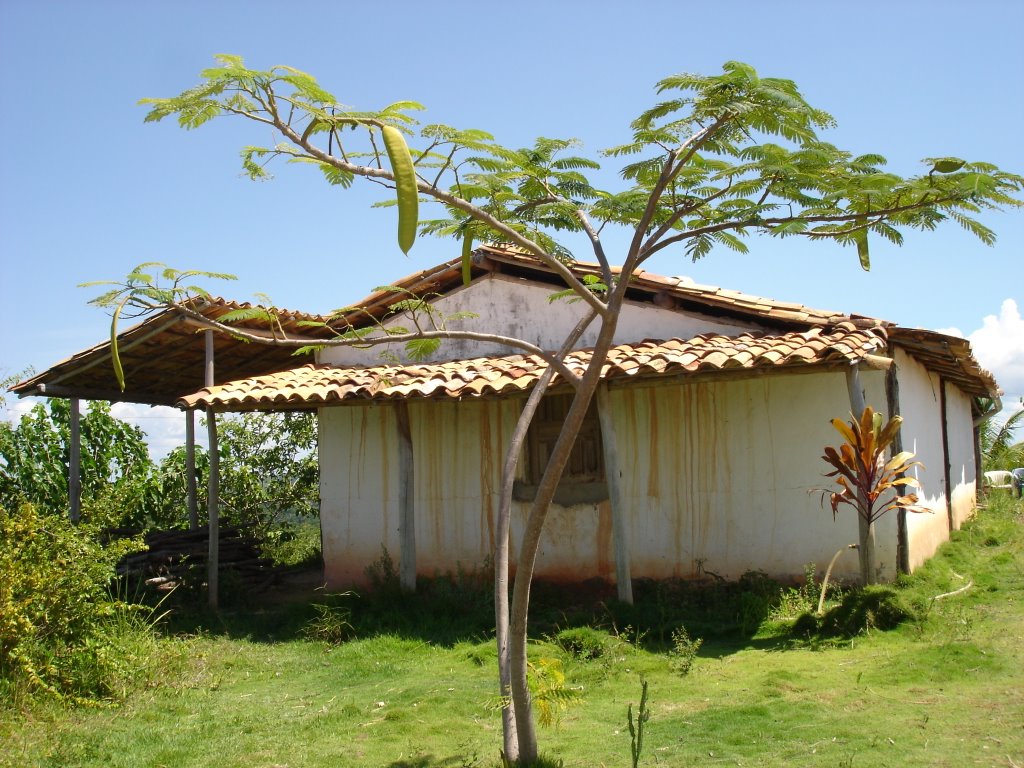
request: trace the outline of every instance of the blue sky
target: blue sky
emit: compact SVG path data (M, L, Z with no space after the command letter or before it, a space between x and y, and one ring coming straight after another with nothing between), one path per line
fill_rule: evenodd
M238 282L211 287L230 298L247 299L261 290L279 306L323 312L358 300L373 287L451 257L457 250L442 240L422 239L406 258L395 247L393 210L368 208L381 191L370 184L347 192L325 185L314 170L279 165L274 181L256 184L239 176L238 148L274 140L256 127L227 121L187 133L173 123L144 124L140 97L173 95L194 84L217 52L241 54L257 68L286 63L312 73L344 103L367 110L407 98L427 105L424 121L487 129L502 143L522 147L538 135L580 138L589 154L627 139L629 120L654 101L653 83L680 70L714 73L730 58L752 63L762 75L793 78L810 102L833 113L840 125L827 138L853 152L881 152L896 172L914 173L925 156L956 155L1024 173L1023 4L1005 1L880 3L738 2L717 5L676 2L391 2L389 18L376 3L150 2L0 0L0 70L5 92L0 123L0 250L2 254L0 375L43 368L105 337L108 318L85 303L92 294L77 283L121 276L142 260L236 273ZM972 339L1013 400L1024 391L1024 296L1020 278L1024 241L1024 211L985 216L1000 240L990 249L953 226L908 238L902 250L873 243L871 273L861 272L854 252L829 244L754 239L748 256L720 250L694 265L678 253L663 255L648 268L765 296L936 329L957 329Z

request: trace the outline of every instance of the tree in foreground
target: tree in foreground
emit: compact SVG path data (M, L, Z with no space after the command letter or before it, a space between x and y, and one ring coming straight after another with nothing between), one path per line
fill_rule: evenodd
M287 66L250 70L240 57L221 55L217 67L202 71L200 84L172 98L145 99L151 122L174 116L182 127L192 130L217 117L237 118L281 139L275 146L245 146L242 166L253 180L267 177L267 164L276 159L314 166L332 184L348 188L358 177L392 190L383 202L398 206L398 244L407 254L419 232L460 239L467 270L474 241L489 241L521 248L560 276L579 309L579 323L558 351L538 349L523 340L484 331L451 330L422 300L396 301L395 313L413 316L412 331L359 329L336 324L337 336L323 345L407 343L410 354L428 355L443 338L468 338L500 343L544 358L550 367L527 401L506 455L495 561L496 618L501 687L512 703L503 712L505 757L528 765L537 759L537 742L526 678L527 608L542 525L610 349L631 275L654 255L669 248L694 261L719 246L746 253L745 238L754 235L832 240L855 248L862 267L869 268L869 240L877 236L899 245L907 228L929 230L950 219L990 244L995 235L974 217L988 209L1019 205L1024 180L993 165L950 157L927 158L920 175L905 178L884 170L885 158L876 154L852 155L821 139L817 132L835 125L831 115L806 103L793 81L760 77L750 65L729 61L719 75L678 74L663 79L656 88L664 98L631 122L632 139L602 154L623 162L619 189L602 189L588 175L599 167L595 159L575 154L575 140L539 138L528 148L503 148L486 132L430 123L420 127L412 115L423 107L404 101L374 112L353 112L309 75ZM515 463L534 409L556 373L574 388L574 398L539 485L522 538L510 605L508 593L508 520ZM95 302L115 309L154 310L172 305L202 322L206 320L183 302L182 274L169 269L172 288L163 290L147 272L138 270ZM601 278L591 284L578 280L567 267L570 240L581 238L600 266ZM577 377L561 361L592 323L599 329L588 367ZM632 233L623 252L607 254L601 236L609 225ZM420 202L437 205L434 218L420 217ZM226 324L207 324L247 339L245 332Z

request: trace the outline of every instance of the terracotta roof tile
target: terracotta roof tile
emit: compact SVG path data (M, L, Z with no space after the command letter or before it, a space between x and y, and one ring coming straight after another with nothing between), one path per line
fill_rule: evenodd
M306 408L343 401L418 398L451 398L508 395L530 390L547 366L540 356L516 355L428 364L392 365L386 364L370 367L346 367L311 364L259 377L234 381L182 398L182 406L236 409L277 407ZM649 340L634 344L622 344L611 349L601 375L610 380L732 369L751 369L787 365L816 365L834 362L854 362L865 355L886 349L886 332L883 328L859 329L847 324L827 332L821 329L772 335L746 333L738 336L704 335L689 339ZM581 373L590 358L591 350L577 350L564 360L569 369Z

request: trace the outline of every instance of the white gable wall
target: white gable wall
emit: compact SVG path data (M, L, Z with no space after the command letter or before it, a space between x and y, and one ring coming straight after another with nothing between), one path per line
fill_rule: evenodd
M971 398L953 384L946 382L947 433L949 448L950 480L951 487L952 519L954 529L958 529L974 514L976 506L976 459L974 451L974 434Z
M922 485L920 502L932 511L928 513L907 514L907 526L911 570L927 560L949 536L949 521L945 485L945 460L942 435L941 389L944 385L940 377L898 348L895 355L899 385L900 412L903 417L902 436L904 449L915 452L915 459L924 465L913 472ZM946 383L947 438L950 454L950 476L953 526L957 528L974 513L976 487L971 399L955 386Z
M442 313L473 312L476 318L452 322L449 327L453 329L492 333L523 339L545 350L557 350L585 312L585 304L581 301L571 302L565 299L549 303L548 297L557 291L554 287L496 273L437 299L434 304ZM706 333L738 334L746 330L762 330L758 325L699 314L659 308L648 303L628 302L623 307L615 337L615 343L637 342L647 339L687 338ZM445 340L438 351L425 361L433 362L521 353L520 349L467 340ZM385 350L404 358L404 350L400 344L367 348L337 347L324 350L319 354L319 362L340 365L378 365ZM595 320L575 348L588 348L596 343L598 325ZM408 318L394 318L385 323L386 327L413 326Z

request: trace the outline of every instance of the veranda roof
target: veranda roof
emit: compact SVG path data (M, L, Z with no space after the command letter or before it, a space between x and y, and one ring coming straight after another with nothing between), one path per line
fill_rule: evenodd
M167 405L174 405L183 397L194 392L205 382L205 338L199 323L176 309L167 309L120 333L118 349L125 375L126 389L120 392L113 369L109 339L82 351L11 387L11 391L21 396L54 396ZM293 356L293 349L255 344L221 333L214 333L215 382L225 382L291 367L303 359L311 359L313 355ZM275 323L258 318L235 323L238 328L263 335L284 334L295 337L311 337L331 335L324 330L296 325L303 320L324 320L319 316L287 310L274 310ZM251 308L251 304L213 298L194 300L192 308L208 319L217 320L233 310Z

